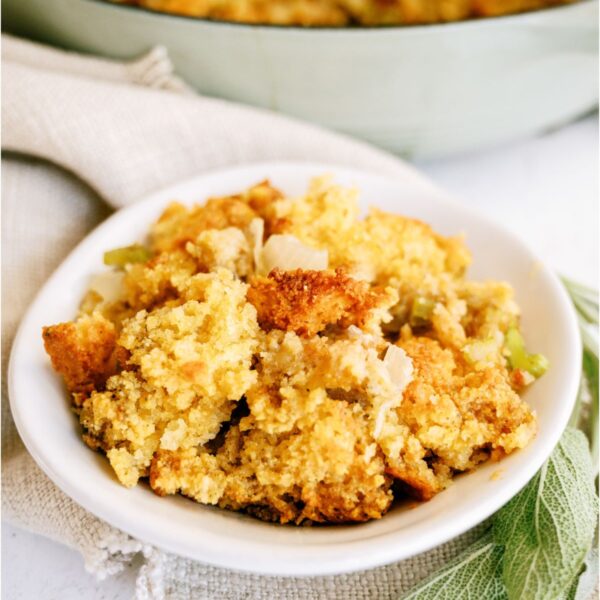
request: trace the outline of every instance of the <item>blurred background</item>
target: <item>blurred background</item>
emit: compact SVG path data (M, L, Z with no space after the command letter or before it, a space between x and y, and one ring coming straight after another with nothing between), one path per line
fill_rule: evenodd
M598 104L598 0L343 0L137 0L133 2L111 2L104 0L6 0L1 4L4 30L69 49L120 59L133 59L157 44L166 47L179 75L200 93L278 111L356 136L410 159L439 158L493 146L557 128L591 111Z

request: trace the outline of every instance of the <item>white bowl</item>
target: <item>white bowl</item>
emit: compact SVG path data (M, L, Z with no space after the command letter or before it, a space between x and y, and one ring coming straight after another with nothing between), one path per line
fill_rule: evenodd
M448 199L443 192L426 191L410 182L394 181L358 171L318 164L272 163L227 170L205 175L160 192L108 219L76 248L47 282L23 319L13 347L9 371L10 404L20 435L38 464L61 489L89 511L138 538L175 553L220 566L267 574L294 575L320 575L363 569L406 558L440 544L479 523L507 502L535 474L556 444L568 420L577 391L581 360L581 347L575 316L567 295L555 275L539 263L520 241L494 224ZM264 523L247 516L195 503L182 497L157 497L144 484L128 490L118 483L105 457L86 448L80 437L80 430L58 376L52 371L42 343L41 326L72 319L91 275L103 269L102 257L104 250L143 239L149 225L173 198L188 203L204 200L207 196L237 192L267 177L288 193L303 193L311 176L333 172L338 182L360 186L362 204L421 218L446 235L464 231L474 256L472 277L506 279L514 285L523 313L523 328L529 347L547 355L552 369L527 392L527 400L539 415L539 433L529 446L498 463L488 464L458 478L450 488L418 507L398 506L380 520L350 526L296 527Z
M229 24L149 12L140 9L87 0L4 0L2 25L9 30L73 49L119 58L134 58L157 43L166 46L179 74L202 93L287 113L359 137L410 158L438 156L475 149L543 131L562 124L592 109L598 102L598 0L584 0L576 4L512 16L438 25L377 28L310 29Z

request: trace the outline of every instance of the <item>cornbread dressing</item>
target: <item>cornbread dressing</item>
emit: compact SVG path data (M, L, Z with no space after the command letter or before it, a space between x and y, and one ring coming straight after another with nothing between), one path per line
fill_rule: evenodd
M239 195L211 199L203 206L170 205L150 232L146 262L126 263L113 273L115 289L112 294L92 288L82 302L81 314L75 321L43 328L45 347L70 392L88 445L105 453L119 481L130 488L144 478L159 496L180 493L202 503L244 512L280 523L365 521L383 516L397 497L431 498L450 484L454 476L490 459L496 460L528 444L536 432L536 417L518 392L536 378L511 364L504 339L508 329L518 327L519 311L508 283L474 282L464 278L471 257L461 238L442 237L422 222L376 210L360 219L357 191L336 186L327 178L314 179L306 195L291 199L265 181ZM324 269L302 268L316 261L327 261ZM267 253L267 242L279 252Z
M491 17L517 13L570 3L575 0L112 0L121 3L133 5L160 12L217 20L256 24L268 24L290 26L320 26L337 27L353 25L369 26L386 25L412 25L450 22L483 17Z

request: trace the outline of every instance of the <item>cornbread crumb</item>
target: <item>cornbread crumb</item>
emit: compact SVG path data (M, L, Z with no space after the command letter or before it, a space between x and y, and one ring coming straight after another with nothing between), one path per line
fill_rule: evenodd
M490 475L490 480L495 481L502 479L505 473L505 469L497 469Z

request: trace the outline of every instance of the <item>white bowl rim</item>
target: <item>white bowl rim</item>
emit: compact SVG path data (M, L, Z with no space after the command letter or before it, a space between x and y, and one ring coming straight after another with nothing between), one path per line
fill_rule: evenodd
M515 21L535 24L540 14L545 15L556 13L555 17L560 18L561 13L568 12L579 9L581 5L598 4L600 0L577 0L569 4L555 5L521 12L495 16L475 18L439 23L411 25L372 25L350 26L303 26L295 25L259 24L212 19L159 11L136 5L117 3L106 0L83 0L99 4L104 4L117 10L132 11L153 17L174 19L183 22L199 23L209 26L213 25L223 28L243 29L268 32L287 32L297 35L323 34L340 36L346 34L356 37L361 34L368 35L382 34L388 32L419 35L435 33L441 31L461 30L466 27L479 27L483 24L487 27L494 27L504 25L512 26Z
M535 454L529 454L524 467L503 481L499 492L485 496L474 510L453 521L447 522L432 535L416 539L406 546L399 547L394 543L398 533L393 531L368 538L334 545L341 554L315 564L313 558L320 548L317 543L292 549L279 544L276 551L286 558L282 560L271 555L272 563L261 561L259 565L237 562L240 554L251 560L256 552L273 552L273 545L257 539L243 545L233 558L229 555L231 538L226 535L209 536L201 548L186 546L172 539L153 523L148 524L142 516L134 513L125 515L98 500L93 492L71 475L60 472L44 454L44 443L31 436L21 414L19 390L23 377L18 373L19 364L27 354L29 339L25 335L28 323L39 309L47 289L67 272L82 248L96 237L110 229L114 222L151 206L162 205L177 197L175 190L185 186L251 175L258 181L267 173L302 171L312 175L328 172L341 176L362 176L387 185L394 185L394 180L368 172L324 163L276 161L212 171L168 187L114 214L102 223L76 246L43 286L22 319L12 347L8 372L9 399L13 418L24 444L42 470L72 499L95 515L136 538L174 553L220 567L266 575L303 576L331 575L371 568L408 558L444 543L483 521L517 494L537 472L558 442L568 422L577 393L581 368L580 354L581 342L576 316L567 293L556 275L541 264L523 242L512 233L442 192L432 201L451 206L470 218L497 228L543 271L561 308L568 331L566 356L568 377L562 384L561 396L564 400L552 430L543 432Z

